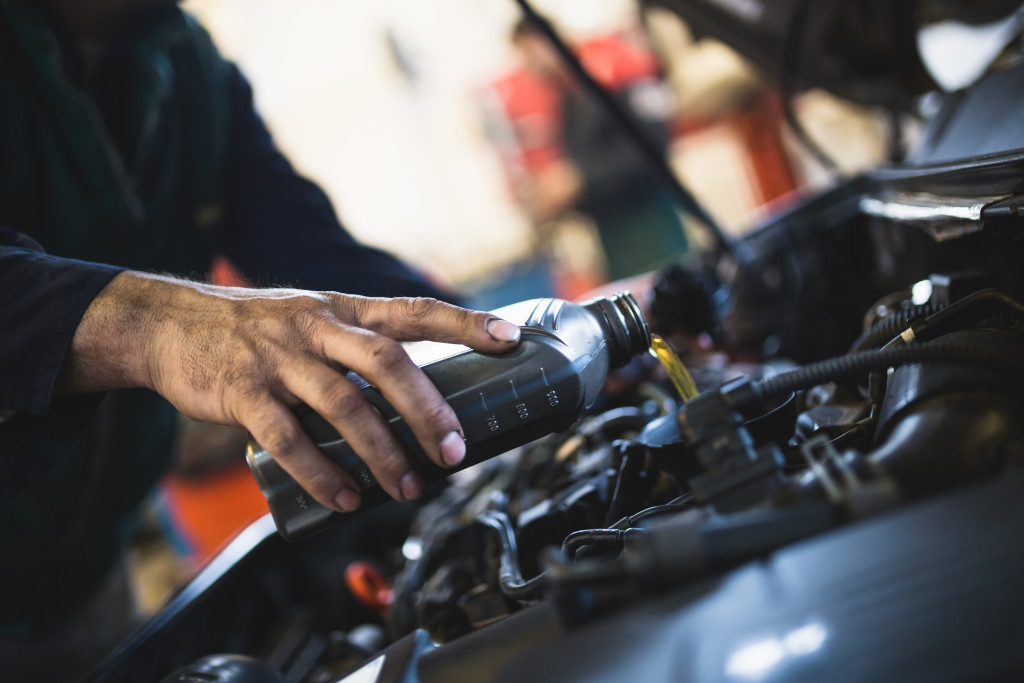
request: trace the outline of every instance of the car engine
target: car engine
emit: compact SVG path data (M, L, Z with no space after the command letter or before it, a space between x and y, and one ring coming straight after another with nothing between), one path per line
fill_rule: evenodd
M642 357L609 378L599 404L574 426L455 475L422 506L390 503L306 541L290 544L278 537L269 516L244 532L93 674L92 681L288 681L314 683L381 681L720 681L1007 680L1024 671L1024 547L1020 542L1024 504L1024 201L1024 64L993 71L948 101L930 123L922 143L904 161L851 178L771 219L729 249L712 249L660 271L647 308L649 325L675 349L699 391L687 396L669 381L679 366Z

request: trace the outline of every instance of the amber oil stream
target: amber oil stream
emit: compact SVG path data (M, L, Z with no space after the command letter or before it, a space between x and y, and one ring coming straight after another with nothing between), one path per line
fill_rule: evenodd
M697 396L699 391L691 375L669 343L658 335L654 334L651 338L650 352L663 366L676 390L683 400L687 401Z

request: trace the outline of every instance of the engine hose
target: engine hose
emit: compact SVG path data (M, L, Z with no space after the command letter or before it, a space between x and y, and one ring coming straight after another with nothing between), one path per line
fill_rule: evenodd
M580 548L589 545L599 545L609 547L616 547L621 548L628 530L635 532L635 530L597 529L586 529L570 533L564 540L562 546L562 552L571 560L575 559L576 553Z
M499 573L499 587L503 594L512 599L523 601L539 598L547 578L543 573L529 580L524 580L518 563L518 553L514 530L511 522L506 514L496 511L490 511L478 517L477 522L497 532L497 535L501 549Z
M767 403L796 391L806 390L827 382L839 380L874 371L884 371L891 367L927 362L960 365L976 365L1024 375L1024 362L1019 349L1009 349L982 342L941 342L897 346L885 349L864 351L819 362L751 384L749 394L740 386L728 393L740 410L747 401Z
M539 600L543 595L543 590L547 584L547 577L546 573L542 573L534 577L525 581L520 578L518 581L503 575L499 583L499 586L503 594L512 599L523 601Z
M910 320L919 316L930 316L946 306L939 304L925 304L897 311L872 325L869 329L860 335L850 348L851 353L879 347L903 332L909 325Z
M693 507L694 503L694 495L690 491L669 503L648 508L629 516L624 517L607 528L614 530L619 530L634 527L641 521L651 516L684 511Z
M941 328L949 323L963 324L972 320L964 320L970 315L975 321L998 312L1000 309L1013 311L1019 315L1024 315L1024 304L1012 297L996 289L986 289L971 294L947 306L934 304L913 307L904 311L897 312L877 323L867 332L861 335L850 350L854 352L883 345L912 327L915 335L919 336L927 329ZM911 326L911 321L916 318L922 319Z
M964 327L997 313L1000 309L1014 312L1018 315L1024 315L1024 304L1012 297L996 289L986 289L971 294L928 316L920 322L913 325L914 337L919 337L930 329L933 336L936 330L941 331L948 326Z

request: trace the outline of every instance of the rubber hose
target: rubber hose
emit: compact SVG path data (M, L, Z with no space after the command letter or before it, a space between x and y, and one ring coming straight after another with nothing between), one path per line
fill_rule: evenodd
M507 575L501 575L499 582L499 587L504 595L512 599L520 601L526 601L539 599L543 594L543 590L546 584L547 578L546 573L542 573L532 578L524 581Z
M913 363L934 362L961 365L977 365L1024 374L1024 361L1019 349L1009 349L982 342L958 342L952 343L938 342L928 344L899 346L886 349L864 351L812 364L796 370L774 376L753 385L754 391L762 401L767 401L828 382L847 378L869 372L878 371Z
M1019 315L1024 315L1024 304L996 289L986 289L971 294L947 306L938 306L932 311L927 310L934 305L921 306L919 313L913 308L893 314L891 324L888 318L875 325L863 337L869 336L871 340L859 338L854 344L853 350L857 351L869 346L877 346L894 338L908 327L911 318L922 316L921 324L923 328L936 328L955 321L962 324L965 318L973 317L974 321L995 313L1001 309L1015 312ZM879 327L877 334L873 332Z
M930 316L946 306L938 304L925 304L894 312L871 326L872 327L860 335L851 347L851 352L856 352L881 346L899 335L909 326L909 322L912 318L923 315Z
M608 546L621 545L626 534L626 530L604 529L589 529L572 532L563 540L562 551L570 560L575 558L576 553L581 547L594 544Z
M546 580L544 573L527 580L523 579L518 563L518 553L513 526L507 515L498 511L490 511L477 518L477 522L495 531L501 548L501 555L499 571L499 587L504 594L510 598L518 600L536 599Z

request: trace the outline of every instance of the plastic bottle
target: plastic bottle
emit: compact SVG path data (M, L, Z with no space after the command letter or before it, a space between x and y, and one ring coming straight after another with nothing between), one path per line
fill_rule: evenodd
M594 403L609 371L627 364L633 356L646 352L651 344L650 333L639 306L630 294L624 293L579 304L556 299L539 299L522 302L497 310L496 314L521 326L521 341L514 350L500 355L479 353L458 345L427 343L408 345L410 356L433 382L457 414L466 439L467 453L464 461L454 468L437 467L423 452L409 428L377 390L353 374L349 376L359 384L367 399L378 409L406 451L415 470L429 483L556 431L567 429ZM341 514L319 505L252 438L246 451L249 465L264 494L280 534L290 541L323 530L359 512ZM389 499L363 462L325 419L306 407L297 411L301 425L324 453L351 474L361 489L362 511Z

